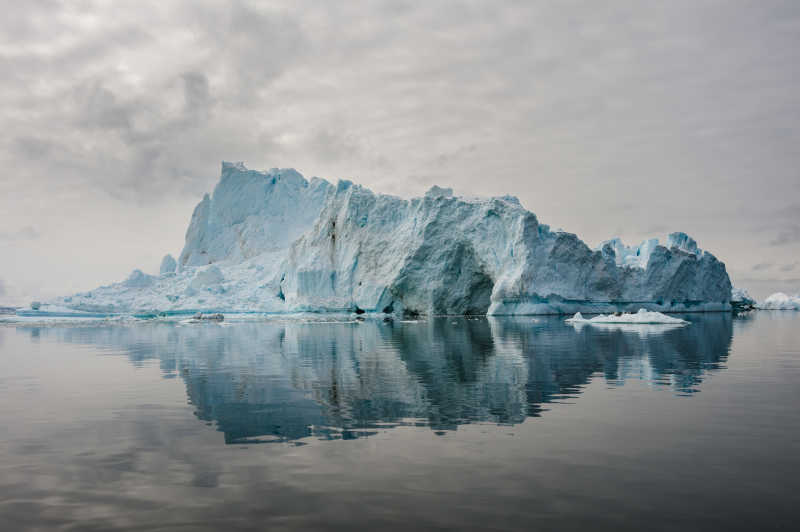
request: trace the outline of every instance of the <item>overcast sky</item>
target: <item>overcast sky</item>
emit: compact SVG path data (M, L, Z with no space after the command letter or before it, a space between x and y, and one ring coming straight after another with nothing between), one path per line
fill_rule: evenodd
M467 195L515 195L545 223L576 233L592 247L615 235L630 243L682 229L726 263L734 282L762 297L775 290L800 291L800 1L716 1L324 2L127 2L0 0L0 162L0 303L22 303L122 280L135 266L152 273L165 253L179 254L193 206L218 180L221 160L244 161L250 168L294 167L308 177L348 178L378 191L411 198L437 183Z

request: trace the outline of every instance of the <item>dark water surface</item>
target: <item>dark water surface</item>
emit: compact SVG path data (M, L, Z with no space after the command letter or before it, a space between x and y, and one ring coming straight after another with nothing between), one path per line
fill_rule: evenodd
M743 319L724 314L686 315L688 327L645 326L571 327L560 318L437 319L419 323L303 323L298 321L188 325L166 323L0 328L0 530L240 530L353 529L636 530L796 530L800 507L800 312L761 312Z

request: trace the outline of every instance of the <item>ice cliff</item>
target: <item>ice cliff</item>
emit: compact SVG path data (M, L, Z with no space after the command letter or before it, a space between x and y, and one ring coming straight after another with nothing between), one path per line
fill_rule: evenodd
M164 257L158 277L135 271L126 281L55 301L57 305L82 310L113 312L140 312L194 310L285 312L310 311L359 311L404 314L534 314L637 310L729 310L732 288L724 265L684 233L672 233L663 246L654 238L632 248L613 238L593 251L574 234L552 230L511 196L475 199L454 196L452 190L434 186L424 197L407 200L374 192L345 180L334 185L317 177L308 181L293 169L249 170L241 163L223 163L220 183L195 208L177 264L171 256Z
M312 224L319 214L331 185L325 180L314 178L309 182L293 169L273 169L265 173L249 170L241 163L223 163L221 178L213 193L213 197L205 196L195 209L186 236L186 244L179 258L179 268L202 266L221 261L239 262L263 253L284 250Z

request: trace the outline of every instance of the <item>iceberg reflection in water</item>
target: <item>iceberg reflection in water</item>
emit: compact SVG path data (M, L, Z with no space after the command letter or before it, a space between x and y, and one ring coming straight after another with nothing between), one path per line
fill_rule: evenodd
M542 414L549 403L577 397L592 378L603 378L611 386L622 385L627 379L642 379L657 387L670 387L678 394L694 394L707 374L724 367L734 331L730 314L691 315L692 326L618 325L573 327L563 323L563 318L439 318L413 323L372 321L332 323L275 321L183 326L158 322L113 326L19 328L34 336L102 348L107 352L125 354L135 366L157 359L165 378L181 377L199 419L216 424L228 444L299 440L307 437L352 439L397 425L426 425L437 431L454 430L461 424L480 422L514 424Z

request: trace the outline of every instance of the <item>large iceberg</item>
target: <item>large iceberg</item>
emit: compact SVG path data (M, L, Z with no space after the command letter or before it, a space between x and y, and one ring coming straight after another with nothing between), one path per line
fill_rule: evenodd
M344 180L334 185L320 178L306 179L293 169L249 170L241 163L223 163L220 183L195 208L176 267L166 258L157 277L135 271L126 281L53 301L58 305L80 310L124 313L161 311L366 312L409 314L532 314L650 310L659 311L709 311L730 309L731 285L724 265L683 232L670 234L665 245L652 238L631 249L615 238L593 250L572 233L551 230L514 197L470 198L454 196L452 190L433 186L425 196L408 200L381 194Z

